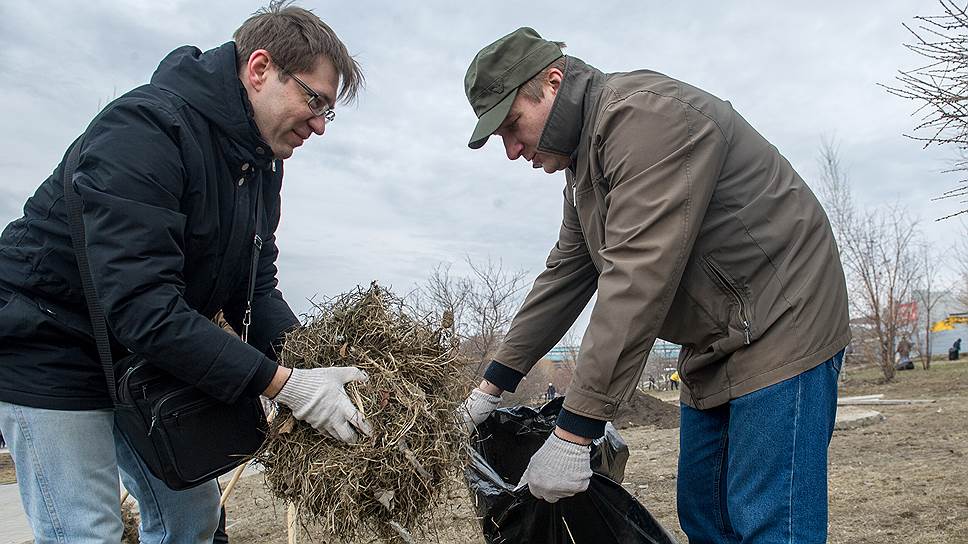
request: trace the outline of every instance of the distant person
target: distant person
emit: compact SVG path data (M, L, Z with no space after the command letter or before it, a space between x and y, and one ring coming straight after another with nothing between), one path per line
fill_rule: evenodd
M548 386L546 393L546 400L551 400L555 399L557 395L557 391L553 383L549 383Z
M670 390L679 390L679 384L680 378L677 370L671 375L669 379L670 385Z
M655 390L656 388L655 376L650 376L649 379L649 390Z
M949 360L959 360L960 354L961 338L958 338L953 344L949 351Z
M898 343L896 351L899 357L899 359L895 367L898 370L910 370L915 368L910 356L912 345L905 334L899 343Z

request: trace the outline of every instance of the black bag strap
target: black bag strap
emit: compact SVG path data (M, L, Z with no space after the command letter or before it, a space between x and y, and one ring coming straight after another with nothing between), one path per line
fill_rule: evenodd
M108 392L113 405L118 406L113 363L104 312L95 294L86 248L85 235L81 216L82 206L79 195L74 191L72 180L78 164L80 149L84 138L83 135L73 143L64 166L62 174L65 198L68 206L69 230L73 248L78 267L98 352L106 379Z
M95 291L86 248L86 243L82 217L82 205L79 195L74 191L73 176L78 165L80 150L84 137L84 134L71 145L62 173L65 199L68 207L68 217L70 236L91 321L94 336L106 381L108 392L114 407L118 404L114 369L106 319L102 308ZM256 229L253 241L252 262L249 279L242 342L247 341L248 329L251 322L252 305L262 241L261 235L263 222L262 215L263 196L261 184L257 187L256 218Z

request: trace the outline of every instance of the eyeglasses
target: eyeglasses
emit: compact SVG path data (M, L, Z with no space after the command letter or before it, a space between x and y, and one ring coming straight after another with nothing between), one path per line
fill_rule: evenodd
M322 117L327 124L334 121L336 114L333 108L315 91L295 75L288 71L283 71L300 85L309 97L307 104L314 115L318 117Z

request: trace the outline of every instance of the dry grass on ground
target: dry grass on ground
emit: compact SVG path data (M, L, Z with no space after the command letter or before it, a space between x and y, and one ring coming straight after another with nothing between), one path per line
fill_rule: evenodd
M0 453L0 484L10 484L16 482L16 474L11 456L9 453Z
M891 542L918 544L968 542L968 472L965 468L968 438L968 361L936 363L930 371L917 370L899 373L894 383L883 385L876 369L849 370L849 378L842 386L841 395L885 394L887 398L936 398L933 404L877 407L886 417L886 421L869 427L835 432L831 447L830 493L830 543L869 544ZM684 543L686 539L677 526L675 503L677 430L640 427L622 431L632 450L624 484L669 529ZM233 543L285 542L285 508L266 496L259 476L247 478L230 504L229 514ZM440 535L427 535L427 541L460 544L483 541L473 519L468 497L458 494L441 507Z
M930 371L916 370L899 373L895 381L884 385L877 369L854 370L848 367L847 380L841 386L841 396L883 393L889 398L933 398L934 404L875 407L886 416L886 421L872 426L835 433L831 446L830 493L830 542L838 544L876 544L896 542L915 544L968 543L968 361L937 362ZM676 518L675 497L677 430L641 427L622 430L632 452L624 484L668 528L684 543ZM229 532L233 543L286 543L285 506L267 495L260 475L244 478L228 504ZM429 534L419 541L466 544L482 542L467 496L459 489L439 508L438 534ZM15 482L15 473L8 453L0 455L0 483Z
M877 425L835 433L831 448L830 492L831 496L831 542L858 544L897 542L913 544L968 542L968 408L968 360L955 362L935 362L930 371L916 370L900 372L892 383L884 385L878 369L848 372L848 379L842 388L841 395L885 394L885 398L903 399L908 398L937 399L934 404L873 407L886 416L886 421Z
M930 371L916 370L899 373L894 383L883 385L876 369L854 370L848 365L848 379L842 386L841 395L885 394L887 398L934 398L934 404L875 407L886 416L886 420L873 426L835 432L831 446L830 493L830 542L837 544L880 544L885 543L934 544L968 542L968 390L968 360L953 363L937 362ZM676 518L675 498L677 430L640 427L622 431L632 451L624 485L668 528L685 543ZM229 533L235 543L285 543L285 507L267 496L258 475L245 479L229 504ZM439 535L430 534L418 541L452 544L483 543L467 497L459 492L440 508Z
M834 544L943 544L968 543L968 359L956 362L935 362L930 371L917 370L900 372L893 383L884 384L877 368L855 370L848 365L846 379L841 385L841 396L883 393L886 398L936 399L932 404L873 407L886 415L886 421L867 427L835 432L830 450L830 542ZM639 427L622 430L631 452L624 485L684 544L685 538L678 527L675 502L676 464L678 430ZM286 544L285 506L267 495L261 474L243 478L228 504L228 532L234 544ZM421 542L438 542L444 544L469 544L483 542L468 497L458 485L454 494L438 508L438 531L417 539ZM16 481L8 453L0 455L0 484ZM661 391L660 396L668 401L674 393ZM304 538L300 542L323 542Z

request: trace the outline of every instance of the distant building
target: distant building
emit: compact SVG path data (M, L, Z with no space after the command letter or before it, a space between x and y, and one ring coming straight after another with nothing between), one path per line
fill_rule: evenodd
M542 375L541 383L553 382L559 394L566 394L568 385L572 379L574 359L579 350L579 346L556 346L536 364L532 374ZM679 356L681 346L658 338L654 344L642 375L642 380L647 383L651 376L655 381L655 385L664 390L667 386L668 378L675 370L676 362Z
M652 349L650 356L658 356L667 359L678 359L681 350L681 346L661 339L657 339Z
M657 357L668 359L678 359L680 349L680 345L663 340L657 339L650 353L650 358ZM578 354L579 346L556 346L549 351L543 358L555 362L567 362L573 360L574 354Z
M559 362L570 361L573 357L573 353L577 353L579 347L575 346L556 346L549 351L544 358L554 362Z

